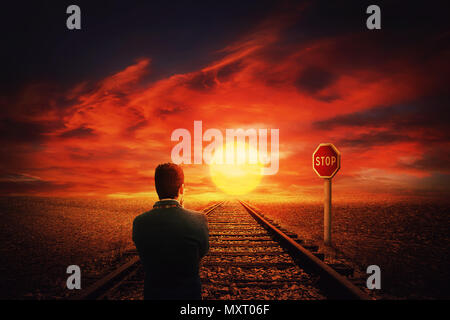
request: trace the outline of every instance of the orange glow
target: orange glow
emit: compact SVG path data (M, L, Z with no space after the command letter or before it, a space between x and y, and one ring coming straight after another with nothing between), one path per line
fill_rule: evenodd
M205 64L200 70L174 75L149 83L144 80L146 75L151 74L151 58L142 59L96 83L82 82L63 94L72 103L59 113L55 107L39 113L24 112L24 106L33 104L40 91L40 86L28 87L14 117L23 121L39 123L60 120L63 125L48 129L38 147L28 144L22 148L26 162L22 167L12 163L10 170L16 175L6 179L18 181L25 176L33 177L37 187L13 190L8 194L31 194L35 195L117 197L147 196L153 193L153 171L157 164L170 161L171 150L175 143L169 140L173 130L190 126L194 120L202 120L205 127L223 130L227 128L280 128L280 169L277 175L267 177L251 186L253 190L248 196L263 196L269 194L274 198L285 199L298 198L313 199L321 197L322 182L311 169L311 154L320 142L333 142L342 154L342 168L335 178L334 193L337 198L365 194L379 195L413 195L412 181L432 175L429 170L408 164L422 158L425 152L420 138L422 133L411 129L411 139L398 140L391 143L362 146L350 142L340 145L338 141L348 141L349 135L365 137L369 134L393 132L392 126L377 126L373 128L339 125L322 128L317 123L336 117L379 107L400 104L426 95L431 87L430 80L420 67L415 68L396 60L392 67L400 72L382 74L375 68L345 69L329 61L341 45L360 39L358 35L317 41L289 47L282 59L270 57L271 50L275 48L283 23L267 25L262 32L245 35L237 42L224 46L222 59ZM207 197L223 196L219 188L227 183L211 180L208 165L183 165L190 196ZM335 78L325 86L308 90L295 86L300 74L309 70L309 65L334 74ZM55 104L57 99L49 95L44 101Z
M258 151L247 144L233 143L228 143L222 147L222 150L216 151L212 158L210 169L211 178L215 185L229 195L244 195L254 190L261 183L263 164L260 162L252 163L248 160L253 156L256 160L258 157ZM226 163L224 160L224 156L228 148L240 149L245 150L245 154L237 154L233 163ZM243 158L238 160L239 157Z

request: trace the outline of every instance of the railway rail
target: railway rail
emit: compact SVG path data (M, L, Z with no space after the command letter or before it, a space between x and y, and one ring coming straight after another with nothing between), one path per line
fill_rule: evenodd
M251 205L243 201L227 202L218 202L202 211L208 216L210 243L210 251L202 260L200 267L200 276L202 281L203 299L241 299L245 300L268 299L357 299L366 300L371 298L343 275L322 261L323 255L316 253L317 246L305 244L298 236L281 228ZM142 299L144 272L136 252L128 261L72 298L77 300L96 299Z

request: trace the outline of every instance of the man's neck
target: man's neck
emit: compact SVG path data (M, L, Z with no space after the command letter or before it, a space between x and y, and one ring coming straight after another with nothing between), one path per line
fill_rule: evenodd
M160 201L168 201L173 200L179 202L178 198L173 199L175 198L164 198L159 200Z
M159 202L166 201L176 201L178 204L179 205L184 208L184 204L183 197L178 197L176 198L167 198L159 199Z

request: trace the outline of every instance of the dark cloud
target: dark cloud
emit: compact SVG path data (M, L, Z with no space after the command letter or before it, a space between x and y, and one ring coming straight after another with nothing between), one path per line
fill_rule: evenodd
M186 107L180 106L167 106L165 107L160 107L155 109L154 112L155 116L160 117L158 118L163 118L167 116L178 114L179 114L185 111L186 109Z
M193 90L198 90L202 91L214 89L217 85L215 72L211 70L206 72L202 71L196 72L190 79L186 80L185 85L186 83L187 87Z
M80 126L80 127L70 130L66 131L59 135L62 138L79 138L81 139L95 137L96 135L95 131L91 128L89 128L84 126Z
M229 63L224 66L220 67L217 71L217 79L221 82L228 81L233 75L237 73L243 69L243 62L240 60Z
M337 94L320 94L322 95L317 95L316 98L317 99L324 102L332 102L336 100L341 98L341 96Z
M442 145L441 147L437 146L433 148L428 148L424 153L423 157L417 160L410 164L403 163L402 165L410 167L415 169L427 171L432 172L443 172L450 173L450 151L447 145Z
M135 132L142 128L146 127L149 123L144 114L140 110L131 107L128 109L134 120L134 124L125 129L124 134L123 132L124 136L129 137L134 136Z
M337 76L319 67L313 66L308 66L302 71L295 84L302 91L306 91L307 93L314 94L323 89L324 89L332 84L337 80Z
M421 128L425 130L430 140L437 139L445 140L450 138L450 133L447 129L450 118L450 112L448 108L449 97L436 97L434 98L426 98L419 101L414 101L400 105L389 106L385 107L381 106L358 112L341 115L328 119L315 122L314 127L318 129L326 129L340 127L361 127L384 128L390 128L396 131L412 130Z
M0 95L1 114L4 118L21 119L39 118L43 114L51 112L55 115L63 116L66 111L77 102L77 97L72 94L68 94L69 88L65 88L58 84L48 84L43 81L36 83L37 82L26 83L19 87L15 90L11 90Z
M230 80L232 76L239 72L244 68L244 64L242 60L238 60L226 64L215 69L204 71L200 71L190 74L190 77L184 81L184 85L193 90L204 91L212 90L217 87L220 82L225 82Z
M341 115L328 119L316 122L312 125L317 129L322 130L330 130L338 128L345 128L348 133L345 138L339 140L340 145L357 148L362 147L386 145L405 142L411 142L423 145L424 148L432 150L433 156L415 164L416 168L422 166L428 166L430 162L437 161L445 154L448 160L448 151L444 151L447 145L450 141L450 130L448 130L448 124L450 121L450 113L447 109L447 105L448 98L440 98L428 99L412 102L406 104L372 108L364 111ZM361 129L370 130L362 134L352 134L352 129ZM436 151L441 154L438 157Z
M356 127L360 126L369 127L383 127L391 123L399 123L393 119L400 119L412 112L411 109L403 105L402 106L380 107L348 114L339 115L335 117L324 120L318 121L313 124L315 128L324 130L325 129L340 127Z
M0 121L0 141L6 144L31 143L29 144L39 143L45 140L45 133L51 132L62 125L58 122L47 122L25 121L6 118L1 120Z
M152 69L152 76L162 78L175 73L188 73L204 65L209 53L221 49L224 43L236 38L273 10L279 5L272 0L248 1L234 0L210 2L212 3L177 1L126 2L121 1L97 2L80 0L76 3L81 7L83 14L82 30L77 32L70 31L65 27L66 7L72 3L65 1L50 3L28 3L26 11L21 4L11 2L5 3L2 10L7 13L0 20L2 30L5 30L1 55L4 61L10 61L3 66L0 81L5 84L0 90L2 94L19 85L37 79L51 79L57 82L71 85L85 79L88 73L91 80L95 81L102 78L113 70L120 69L138 57L153 57L157 62Z
M408 136L383 131L385 132L374 132L358 135L354 137L342 139L338 141L339 146L354 147L365 147L369 148L369 147L385 145L407 141L412 141Z
M146 120L145 119L138 121L138 122L131 126L126 129L125 132L126 135L133 134L138 130L142 128L144 128L150 123Z
M7 179L0 178L0 194L4 195L27 194L39 193L48 192L52 192L65 190L71 187L73 185L70 183L57 183L50 181L45 181L38 179L18 179L14 180L9 178Z
M42 140L42 136L41 135L44 131L44 127L37 123L31 122L25 122L17 121L9 119L5 119L0 122L0 139L12 142L30 142L28 143L38 142Z
M372 65L392 57L392 53L401 48L408 49L412 46L423 51L429 48L420 48L419 43L433 40L430 34L447 33L448 27L445 6L445 0L435 0L426 5L421 2L410 1L406 6L399 6L396 2L382 0L375 2L382 10L382 30L368 31L365 24L367 16L366 11L368 6L374 4L373 1L367 0L329 1L323 0L307 1L305 9L294 23L288 26L281 36L278 47L284 47L294 44L305 43L322 39L331 39L352 34L358 34L358 40L349 38L338 50L333 50L337 60L347 61L348 66L355 64L359 66L366 66L367 62Z

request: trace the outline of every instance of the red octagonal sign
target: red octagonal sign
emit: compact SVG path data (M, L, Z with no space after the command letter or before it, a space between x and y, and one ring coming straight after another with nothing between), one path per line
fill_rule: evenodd
M339 171L341 162L341 156L338 150L333 144L329 143L321 143L313 153L313 168L314 170L320 178L333 178L335 174Z

